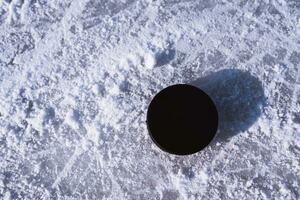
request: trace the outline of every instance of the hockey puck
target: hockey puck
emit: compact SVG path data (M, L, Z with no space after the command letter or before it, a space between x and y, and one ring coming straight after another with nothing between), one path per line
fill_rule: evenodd
M168 87L160 91L152 100L148 108L147 115L147 125L150 136L156 145L163 150L169 153L179 155L187 155L195 153L205 148L213 139L218 129L218 115L216 107L211 98L203 91L197 87L185 84L176 84Z

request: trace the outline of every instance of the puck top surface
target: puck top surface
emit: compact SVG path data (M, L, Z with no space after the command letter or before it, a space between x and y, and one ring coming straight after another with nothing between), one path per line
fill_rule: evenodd
M172 154L181 155L187 155L195 153L205 148L209 144L216 134L218 126L218 115L217 110L212 100L205 92L194 86L183 84L170 86L160 91L152 100L148 108L147 117L147 122L148 130L153 141L163 150Z

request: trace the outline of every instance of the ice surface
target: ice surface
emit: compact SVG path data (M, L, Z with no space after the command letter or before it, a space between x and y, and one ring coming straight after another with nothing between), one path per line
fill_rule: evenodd
M0 199L206 199L300 199L300 193L300 47L300 0L253 1L207 0L188 1L170 0L75 0L58 1L32 0L1 0L0 8ZM207 91L214 99L221 114L218 135L210 146L202 152L187 157L175 156L163 152L152 143L146 128L145 115L150 99L163 88L175 83L188 83L197 85Z

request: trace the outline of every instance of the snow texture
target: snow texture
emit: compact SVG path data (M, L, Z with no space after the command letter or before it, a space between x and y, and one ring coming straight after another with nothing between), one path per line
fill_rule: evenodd
M174 200L189 199L283 199L300 199L300 0L294 0L194 0L42 0L0 0L0 199L152 199ZM162 152L150 139L145 125L147 107L154 95L163 88L176 83L188 83L200 87L212 96L219 110L220 122L218 134L210 146L201 152L190 156L175 156Z

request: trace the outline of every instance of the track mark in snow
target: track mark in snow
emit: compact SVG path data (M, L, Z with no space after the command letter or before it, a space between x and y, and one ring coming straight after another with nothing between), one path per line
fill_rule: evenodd
M298 40L298 38L297 36L289 37L285 36L285 34L280 32L278 29L277 31L275 27L271 27L267 24L258 19L250 13L239 7L236 3L230 2L226 2L234 6L236 10L237 10L244 15L248 19L253 21L267 30L271 30L269 31L274 35L275 35L280 39L287 43L295 49L299 49L300 47L297 43L294 42Z
M26 12L27 12L29 7L31 3L31 0L6 0L8 1L2 0L4 1L0 2L0 8L4 9L3 10L2 16L3 14L5 17L5 22L10 25L12 25L23 24L25 21Z
M291 108L296 108L297 103L298 99L298 94L300 91L300 67L298 67L298 69L296 78L296 82L294 83L295 87L294 87L291 99ZM294 115L290 114L290 118L289 120L291 126L293 122L293 116ZM299 62L297 65L298 66L300 65L300 64ZM290 125L289 128L291 127Z
M58 175L56 179L52 185L52 188L56 188L62 180L63 178L67 176L72 169L72 168L76 161L79 156L86 151L80 144L79 146L77 146L73 154L70 158L65 165L63 169Z

